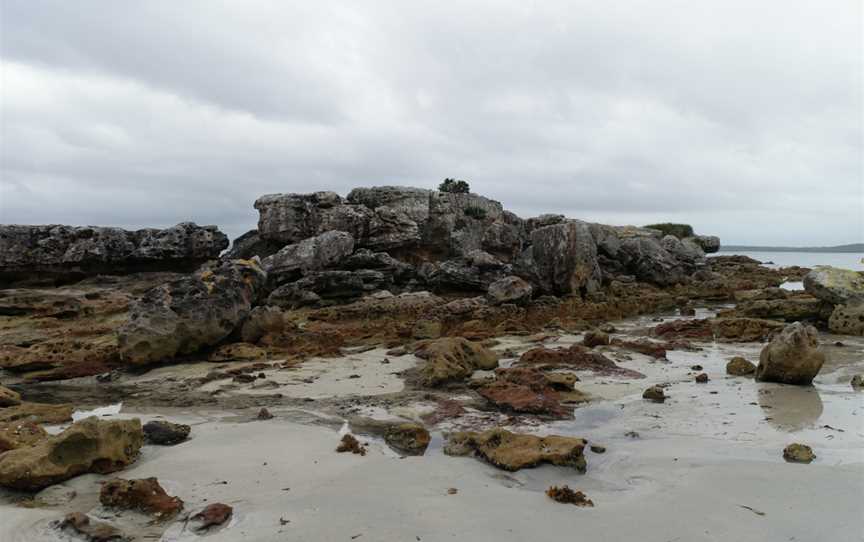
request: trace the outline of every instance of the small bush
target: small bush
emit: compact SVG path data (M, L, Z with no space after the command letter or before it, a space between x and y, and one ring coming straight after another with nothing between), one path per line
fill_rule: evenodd
M694 232L692 226L687 224L665 223L658 224L651 224L644 227L661 231L664 235L672 235L680 239L693 236Z
M440 192L455 193L470 193L470 187L469 183L463 180L458 180L451 178L447 178L439 185L438 189Z
M472 206L464 208L464 214L469 217L479 220L483 220L486 216L486 210L479 207Z

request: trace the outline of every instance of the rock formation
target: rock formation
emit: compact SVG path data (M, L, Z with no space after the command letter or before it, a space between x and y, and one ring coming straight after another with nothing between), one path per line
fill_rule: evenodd
M756 379L760 381L770 381L788 384L809 385L818 373L825 361L825 356L819 348L818 332L811 326L798 322L788 325L779 333L761 351L760 360L755 372Z
M22 447L0 454L0 487L27 490L37 490L87 472L107 474L123 468L136 460L144 439L140 421L136 419L106 421L91 417L74 424L58 435L46 438L31 446Z
M78 227L58 225L0 225L0 285L15 282L70 282L98 274L125 274L140 271L191 271L207 260L215 258L228 246L228 238L214 226L201 226L187 222L165 229L146 229L131 231L110 227Z

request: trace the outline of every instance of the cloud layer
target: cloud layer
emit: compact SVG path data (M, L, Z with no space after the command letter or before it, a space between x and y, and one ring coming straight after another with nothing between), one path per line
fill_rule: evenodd
M524 217L549 211L606 223L688 222L733 244L829 244L864 241L864 192L861 4L856 0L819 3L801 1L719 2L666 1L566 2L410 2L150 1L146 2L9 0L2 3L2 105L0 222L165 226L184 220L217 224L234 236L254 226L257 216L251 206L258 194L331 189L341 193L360 185L401 184L433 187L444 177L469 178L475 191L494 198Z

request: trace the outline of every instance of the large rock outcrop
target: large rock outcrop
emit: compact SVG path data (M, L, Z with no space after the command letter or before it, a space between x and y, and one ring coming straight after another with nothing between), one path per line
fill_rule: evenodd
M787 384L809 385L818 373L825 361L825 354L819 349L818 332L814 327L797 322L788 325L779 333L761 351L759 364L756 369L755 376L757 380L776 382Z
M597 256L597 245L588 224L575 221L568 221L563 223L538 228L531 233L532 250L531 254L538 282L543 292L558 295L589 293L598 289L602 278Z
M354 239L349 233L333 230L308 238L296 243L286 246L262 261L262 266L267 273L271 284L281 284L296 280L312 271L319 271L335 265L354 252Z
M805 276L803 281L805 290L813 296L834 305L838 305L850 303L864 302L864 273L856 271L826 266L816 266Z
M168 360L177 356L191 354L225 339L249 315L253 305L262 294L267 277L257 260L232 260L201 268L194 274L154 287L132 304L128 321L118 330L118 346L121 357L128 363L143 364Z
M144 229L133 231L112 227L77 227L61 225L0 225L0 284L24 281L51 281L70 282L98 274L125 274L142 271L190 271L210 259L216 258L228 245L228 238L214 226L200 226L186 221L166 229Z
M58 435L43 439L33 446L26 446L0 454L0 487L24 490L37 490L88 472L106 474L122 469L136 460L143 441L143 433L140 420L100 420L94 416L74 424Z

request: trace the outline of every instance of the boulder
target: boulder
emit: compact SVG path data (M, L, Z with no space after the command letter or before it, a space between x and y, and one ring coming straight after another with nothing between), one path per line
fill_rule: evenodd
M118 329L118 347L122 359L133 364L153 363L196 352L207 346L211 346L228 337L235 328L246 319L265 286L266 277L257 260L230 260L203 267L194 274L153 288L132 304L128 321Z
M811 447L800 443L792 443L784 448L783 453L784 459L788 462L799 463L803 463L807 464L811 463L816 456Z
M59 225L0 225L0 285L21 281L47 280L68 282L99 274L125 274L143 271L190 271L208 260L218 257L220 252L228 246L228 238L214 226L201 226L187 222L165 229L145 229L133 231L110 227L78 227Z
M739 356L735 356L726 364L726 373L735 376L750 376L754 374L756 370L756 365L744 358Z
M661 246L679 262L684 268L686 273L691 273L705 264L705 254L700 245L695 242L690 238L679 239L671 235L667 235L661 241Z
M825 356L819 348L818 332L811 326L798 322L788 325L779 333L761 351L760 360L755 372L756 380L761 381L770 381L788 384L809 385L818 373L825 361Z
M254 208L259 211L258 234L261 239L280 243L286 245L299 242L330 230L346 231L357 239L366 228L370 217L369 210L361 206L349 206L344 204L342 198L333 192L322 191L309 194L272 194L262 196L255 201Z
M103 483L100 492L99 499L101 504L105 507L137 511L152 515L161 520L176 516L183 508L183 501L177 497L168 495L154 476L149 478L128 480L119 478L113 478Z
M0 385L0 408L3 408L12 406L16 406L21 404L21 399L20 394L10 389Z
M459 337L447 337L429 341L423 341L416 346L415 355L428 361L421 371L424 386L438 386L447 382L462 380L470 376L476 370L490 370L498 367L498 359L495 353L478 343Z
M656 385L648 388L643 392L643 398L651 401L657 403L664 403L666 398L664 390L662 386Z
M221 258L225 260L242 259L251 259L256 256L263 259L279 251L286 244L276 241L263 239L257 230L250 230L233 241L229 250L224 253Z
M687 274L683 265L679 260L663 247L662 242L654 237L642 235L637 235L622 240L621 247L621 255L619 259L624 265L626 269L640 280L662 286L669 286L683 282Z
M291 328L291 323L285 318L285 314L281 308L272 306L257 306L252 309L248 316L243 322L240 328L240 338L243 342L250 343L256 343L264 336L271 333L278 333Z
M698 245L706 254L715 253L719 251L721 244L719 237L715 236L709 236L699 235L688 238Z
M864 389L864 374L857 374L851 379L850 384L852 388L857 390Z
M529 283L518 277L514 276L508 276L491 283L487 290L487 295L491 303L496 305L505 303L522 304L527 303L530 299L533 292L533 288Z
M0 454L0 487L24 490L37 490L88 472L106 474L122 469L136 460L143 441L143 431L139 420L100 420L94 416L75 423L58 435L43 439L31 446L19 448Z
M494 428L481 432L461 432L450 435L444 450L446 454L459 456L474 453L491 464L504 470L511 471L534 467L546 463L558 466L569 467L584 473L587 467L583 452L587 443L584 439L552 435L544 437L515 433L498 428Z
M582 394L573 390L573 383L570 381L569 390L559 391L563 387L560 381L552 381L542 372L533 368L516 367L496 370L496 380L478 387L477 392L496 407L509 412L546 415L558 418L568 417L572 410L562 406L561 401L578 402L584 402L589 399Z
M274 254L264 259L261 265L266 272L269 280L274 286L294 281L311 272L323 270L340 262L354 251L354 239L350 234L340 231L329 231L284 247Z
M177 424L162 420L154 420L146 423L143 427L143 431L147 442L151 444L162 445L175 445L187 439L191 429L190 425L181 424Z
M192 529L197 532L203 532L215 527L225 524L233 515L233 508L227 504L221 503L212 503L190 517L190 521L192 524Z
M802 296L784 299L757 299L738 302L734 310L721 312L722 316L734 316L752 318L773 319L791 322L802 320L820 320L825 313L825 303L817 298L806 296Z
M414 423L400 423L390 425L384 435L385 442L392 448L407 455L423 455L429 445L431 438L429 432L422 425Z
M804 277L803 282L805 290L815 297L834 305L864 302L864 273L861 272L827 266L816 266Z
M645 376L635 371L617 366L612 360L599 353L594 352L582 345L575 344L569 347L552 349L543 347L534 348L523 353L516 365L527 367L535 367L541 369L556 369L565 368L579 370L588 370L601 375L614 375L635 378L641 378Z
M567 222L538 228L531 232L532 251L531 255L541 290L545 293L555 295L577 294L582 295L595 291L599 288L602 276L597 257L597 247L588 224L575 221Z
M864 301L860 302L852 302L835 306L828 320L828 326L830 331L837 334L854 335L860 336L864 335Z

